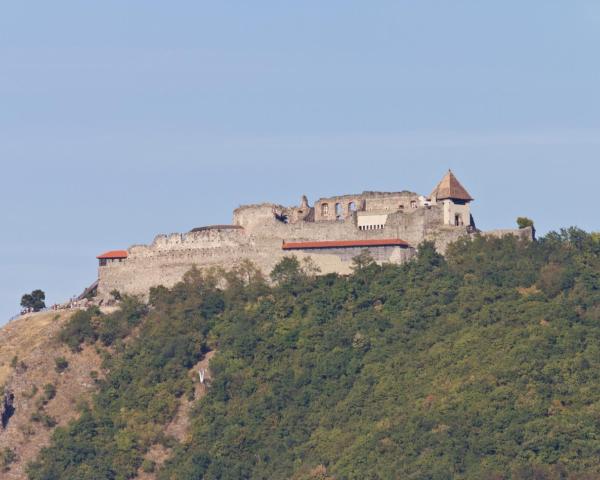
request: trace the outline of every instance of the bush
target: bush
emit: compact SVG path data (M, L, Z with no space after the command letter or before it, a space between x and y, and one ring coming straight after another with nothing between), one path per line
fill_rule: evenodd
M56 394L56 387L52 384L47 384L43 386L44 394L44 398L46 402L48 402L54 398Z
M145 459L142 463L142 470L147 473L152 473L154 472L156 468L156 464L153 460Z
M113 299L115 301L120 301L122 300L122 296L120 292L116 289L113 289L110 293L110 295Z
M89 309L84 311L82 310L76 312L65 324L61 329L58 336L59 340L69 346L72 351L79 351L82 343L86 342L91 343L95 342L98 336L93 323L93 315L95 312Z
M517 220L517 224L520 229L523 229L529 227L533 227L534 225L534 221L526 217L518 217Z
M61 373L67 369L69 365L69 362L63 357L58 357L56 358L55 359L55 368L56 372Z
M41 424L47 428L51 428L55 427L57 423L55 419L46 413L42 409L32 413L31 418L30 416L31 421Z
M5 472L9 470L12 463L16 461L17 457L16 453L11 449L6 447L0 451L0 465Z

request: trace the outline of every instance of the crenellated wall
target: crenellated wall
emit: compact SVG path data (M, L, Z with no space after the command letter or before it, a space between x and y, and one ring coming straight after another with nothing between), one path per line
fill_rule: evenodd
M440 252L444 253L449 244L475 231L470 219L469 200L458 200L445 199L439 202L409 191L396 192L364 192L360 194L321 198L311 207L304 195L297 207L287 207L273 203L240 206L233 212L233 224L197 228L188 233L180 234L158 235L150 245L135 245L129 248L127 257L117 262L107 261L99 269L99 298L106 298L112 290L133 294L146 294L151 287L159 285L171 286L178 282L194 265L200 268L215 266L228 269L245 260L250 260L267 275L285 255L295 255L301 259L310 256L323 273L337 272L344 274L349 272L353 257L360 253L362 246L308 247L302 250L286 251L282 249L283 242L359 241L403 239L409 246L393 246L380 242L380 246L369 245L368 250L378 262L402 263L412 256L419 244L425 240L433 241ZM525 229L488 232L489 235L500 236L513 234L532 239L533 231Z
M360 231L356 226L356 214L343 221L285 223L276 217L286 209L279 205L267 203L241 207L234 211L234 228L226 226L202 229L182 234L158 235L150 245L135 245L129 248L127 260L119 263L111 263L99 268L99 296L104 299L115 289L123 293L144 294L153 286L160 285L171 286L178 282L194 264L200 268L215 266L230 268L245 260L250 260L267 275L282 257L293 254L300 258L310 256L323 273L337 272L345 274L349 272L352 258L361 251L356 248L348 248L287 252L282 249L283 241L311 241L384 239L401 238L414 247L425 239L433 239L443 252L448 242L444 239L454 239L467 234L466 228L442 227L443 212L441 206L411 209L405 212L390 213L384 228L380 230ZM414 248L386 247L370 248L373 256L380 262L403 263L413 254Z

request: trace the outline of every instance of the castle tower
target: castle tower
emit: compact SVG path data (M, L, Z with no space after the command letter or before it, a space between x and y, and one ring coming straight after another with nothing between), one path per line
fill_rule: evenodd
M459 226L472 226L469 203L474 200L457 179L451 170L449 170L432 192L430 196L432 204L443 204L444 218L444 225Z

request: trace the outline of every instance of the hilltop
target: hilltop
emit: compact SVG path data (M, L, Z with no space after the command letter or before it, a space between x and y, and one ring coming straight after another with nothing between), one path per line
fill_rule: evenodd
M475 235L503 236L508 234L533 240L535 232L531 226L521 224L519 229L506 229L483 232L476 228L470 205L474 200L452 172L448 171L428 196L409 191L387 192L366 191L360 194L347 194L317 199L311 206L307 197L303 196L298 206L287 206L271 203L243 205L233 211L232 223L197 227L188 232L157 235L150 245L134 245L124 250L110 250L97 256L99 264L98 279L90 289L96 292L95 300L100 306L111 302L111 292L116 290L123 294L147 296L149 289L160 285L171 287L182 280L184 274L193 266L204 268L216 267L230 269L249 261L266 276L284 256L294 255L300 260L307 259L324 274L335 273L344 275L351 272L352 259L365 248L378 263L401 264L411 259L422 241L432 241L440 253L444 253L448 245L458 239Z
M405 478L410 479L590 479L599 477L600 346L600 238L574 228L530 242L513 237L464 239L450 245L444 258L428 242L421 245L415 258L403 265L378 264L365 254L354 259L352 275L317 275L289 256L272 270L272 285L249 262L229 272L192 270L176 286L152 288L147 304L125 296L117 312L103 315L97 308L78 313L63 321L48 342L68 357L71 366L90 352L98 352L103 361L86 404L68 413L79 418L54 430L51 442L28 468L31 480L54 479L140 478L157 480L266 478L321 479ZM208 382L200 385L197 370L208 369Z

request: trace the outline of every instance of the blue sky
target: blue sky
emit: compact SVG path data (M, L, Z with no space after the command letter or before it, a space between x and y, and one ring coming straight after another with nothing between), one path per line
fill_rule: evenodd
M17 311L20 295L37 287L47 292L49 302L63 301L95 279L97 253L149 241L158 233L185 231L200 225L230 222L232 209L243 203L266 201L294 204L306 193L311 201L320 196L370 190L413 190L427 194L450 167L476 199L472 209L479 228L511 227L518 215L532 216L541 232L571 225L597 231L597 186L600 173L600 66L596 49L600 43L600 4L596 1L432 1L166 2L146 1L0 2L0 323Z

